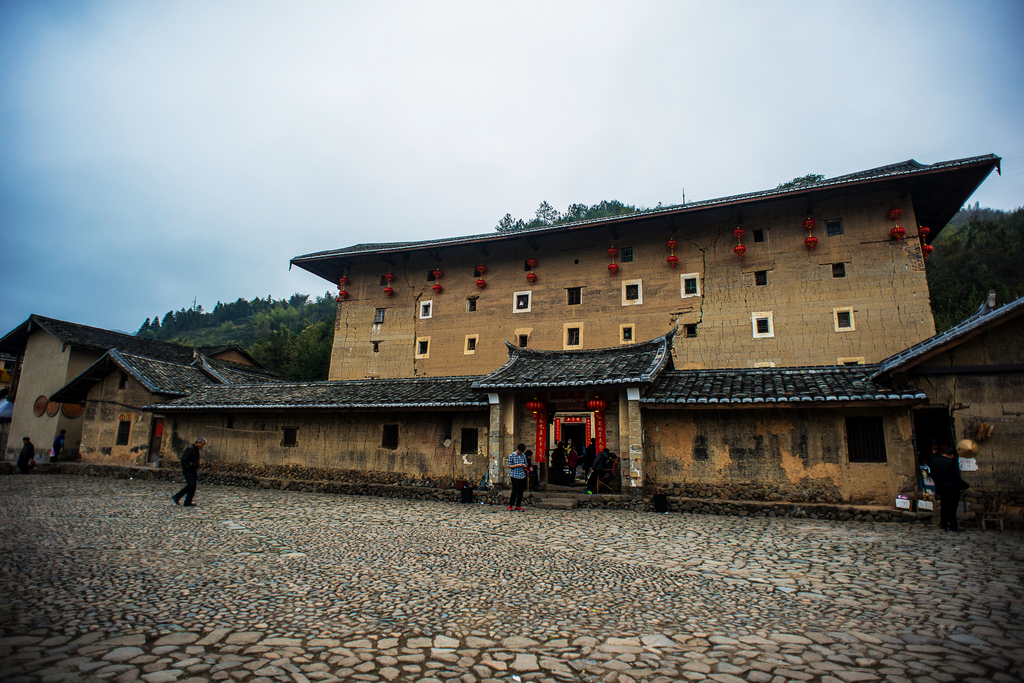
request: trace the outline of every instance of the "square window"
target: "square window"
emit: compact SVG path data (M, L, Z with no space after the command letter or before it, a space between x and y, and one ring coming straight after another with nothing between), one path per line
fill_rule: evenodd
M126 389L128 384L128 378L127 373L120 373L119 384L118 389L122 390Z
M462 428L461 435L460 454L476 454L478 450L478 428Z
M634 341L634 327L631 325L622 325L621 328L621 341L625 343L632 342Z
M761 271L755 271L755 284L758 286L767 286L767 271Z
M435 274L434 276L434 271L433 269L428 271L427 277L427 281L435 281L436 279Z
M283 436L281 444L282 447L293 447L297 446L297 435L298 427L282 427Z
M470 355L474 354L476 349L478 339L478 335L466 335L465 355Z
M389 284L387 279L385 275L381 275L380 280L380 286L388 286Z
M380 308L375 309L374 321L373 319L374 324L378 324L383 323L385 317L385 313L386 309Z
M582 301L582 287L567 288L567 305L579 305Z
M757 229L752 231L753 233L753 242L758 243L765 242L765 231L762 229Z
M383 429L381 447L393 450L398 449L399 437L399 425L395 424L384 424Z
M846 423L848 454L848 462L853 463L887 463L884 432L883 417L846 417Z
M756 312L751 314L752 327L753 333L753 338L770 338L774 336L773 314L769 310L768 312Z
M832 276L835 278L842 278L846 277L845 263L836 263L832 265Z
M642 280L637 279L635 280L626 280L622 282L622 306L635 305L639 305L643 303L642 292Z
M825 220L826 234L829 237L843 235L842 219L836 219L834 220Z
M521 348L527 348L528 344L528 335L524 334L520 334L518 337L518 346Z
M865 357L861 356L859 357L841 357L837 358L837 364L845 366L854 366L861 365L865 364Z
M684 327L684 333L686 338L693 338L697 336L697 324L685 324Z
M428 301L426 302L421 302L420 307L420 319L428 319L432 318L432 301Z
M626 263L634 261L634 252L632 247L625 247L620 249L620 263Z
M681 274L681 297L684 298L702 295L701 294L699 273L695 273Z
M571 328L567 328L566 337L566 346L580 346L580 328L576 327Z
M852 307L843 307L833 309L834 325L835 332L848 332L855 330L855 324L854 311Z
M116 445L120 446L129 444L129 440L131 424L130 420L119 421L117 436L116 437Z
M429 351L429 340L417 340L417 355L422 356L426 356Z
M514 304L513 311L517 313L531 312L532 299L531 292L527 291L522 292L514 292Z
M477 310L477 301L475 298L467 299L467 312L473 312Z
M381 342L375 341L371 342L372 346L372 350L374 354L379 353L379 343Z
M234 416L232 415L228 415L226 419L226 428L229 429L234 429Z

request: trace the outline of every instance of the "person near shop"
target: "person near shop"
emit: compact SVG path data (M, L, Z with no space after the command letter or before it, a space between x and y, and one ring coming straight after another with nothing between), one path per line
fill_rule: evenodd
M200 459L200 451L208 443L204 437L199 437L193 444L184 449L181 461L183 475L187 484L176 494L171 497L174 504L178 505L180 500L184 495L185 499L183 506L190 507L195 506L192 501L197 488L198 474Z
M961 492L970 486L962 478L957 455L954 449L948 447L943 450L942 454L933 458L929 464L930 475L935 484L936 490L940 503L940 528L957 533L963 530L958 527L957 513Z
M30 465L33 461L34 455L34 446L31 442L30 437L23 437L23 447L21 451L16 465L23 474L30 474Z
M519 443L515 451L508 456L507 461L507 465L511 482L511 492L508 507L509 511L523 511L522 504L523 494L526 488L527 476L527 460L525 454L525 444Z

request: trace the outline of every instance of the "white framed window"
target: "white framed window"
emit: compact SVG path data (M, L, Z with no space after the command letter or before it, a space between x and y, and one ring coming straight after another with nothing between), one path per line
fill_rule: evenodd
M681 298L686 298L690 297L701 296L701 285L699 273L688 273L680 275L681 281Z
M752 333L754 338L774 338L773 312L769 311L751 313Z
M642 280L638 279L632 280L625 280L621 282L622 306L639 305L643 303L642 286Z
M433 304L432 300L430 301L424 301L420 302L419 309L419 319L428 319L432 318L433 308Z
M533 328L517 328L515 331L515 338L519 347L524 348L528 348L529 339Z
M425 359L429 358L430 342L430 337L416 337L415 358L420 359Z
M631 324L620 324L620 333L619 338L620 344L628 344L635 343L636 339L635 328L635 324L629 323Z
M476 350L479 338L479 334L465 335L464 355L474 355Z
M849 366L858 365L864 365L866 361L864 356L859 356L857 357L837 357L837 365Z
M634 247L624 247L620 249L619 260L620 263L628 263L634 261Z
M582 349L582 338L584 326L582 322L569 322L563 324L563 349L567 350Z
M532 292L530 291L513 292L513 313L522 313L531 312L532 308Z
M848 332L855 331L854 309L851 307L838 307L833 309L833 314L834 330L837 332Z

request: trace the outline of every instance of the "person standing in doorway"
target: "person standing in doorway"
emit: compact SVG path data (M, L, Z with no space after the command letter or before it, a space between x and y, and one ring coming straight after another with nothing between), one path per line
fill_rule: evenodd
M34 446L31 442L29 437L23 437L23 447L18 458L17 465L20 471L24 474L30 474L30 468L29 464L34 457Z
M956 532L963 531L958 527L957 512L961 491L969 488L969 484L962 479L957 454L952 448L946 447L940 456L935 457L930 461L929 466L931 477L935 483L936 491L940 501L940 527L945 530Z
M611 453L605 448L597 454L593 463L590 475L586 485L586 494L596 493L598 480L604 469Z
M53 442L51 459L52 463L57 461L65 444L65 440L66 430L60 430L59 434L55 438Z
M180 498L185 497L184 506L195 506L192 500L196 491L201 449L206 445L207 441L204 437L199 437L192 445L184 449L181 460L182 470L187 485L171 498L174 504L178 506Z
M508 507L509 511L523 511L522 504L523 494L526 486L527 478L527 462L525 454L525 444L519 443L515 451L508 456L507 461L507 465L511 482L511 491Z

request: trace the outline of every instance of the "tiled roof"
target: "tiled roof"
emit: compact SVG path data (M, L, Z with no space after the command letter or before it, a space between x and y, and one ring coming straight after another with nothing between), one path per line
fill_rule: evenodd
M263 368L203 356L192 364L196 364L201 360L205 370L215 374L226 382L234 384L269 382L278 382L283 381L280 377L271 371Z
M898 370L905 369L924 361L950 346L963 342L988 328L1024 313L1024 297L1020 297L999 308L990 309L983 303L978 312L962 322L907 349L884 360L880 363L872 378L890 375Z
M654 404L697 405L806 403L810 405L832 404L837 405L868 401L926 400L926 395L915 390L897 391L870 380L877 366L830 366L824 367L774 368L703 370L676 370L664 372L640 399L642 403Z
M269 383L258 385L217 385L198 388L187 397L156 406L145 407L165 411L243 409L289 410L294 409L378 409L455 407L466 408L487 407L487 395L472 390L471 385L477 376L464 377L449 377L281 383Z
M191 362L194 354L193 348L167 342L145 339L127 334L55 319L33 314L28 320L1 340L0 347L5 345L1 342L18 343L17 339L31 333L33 324L43 328L64 344L105 351L112 349L117 349L128 353L177 362Z
M380 243L363 243L340 249L323 251L294 257L291 263L322 276L326 276L311 263L325 259L356 255L430 248L457 244L499 240L546 233L559 232L596 224L633 220L638 218L691 211L715 206L789 195L798 195L813 191L848 185L975 166L986 167L985 175L1000 164L1000 157L990 154L941 162L928 165L910 160L784 189L777 188L677 205L669 205L638 212L550 226L545 226L508 233L489 233L410 242ZM936 225L932 232L933 238L942 227Z
M483 390L635 384L651 382L663 370L672 366L671 353L674 331L661 337L645 342L602 349L574 351L544 351L517 347L506 342L510 358L504 366L475 382L472 387Z

